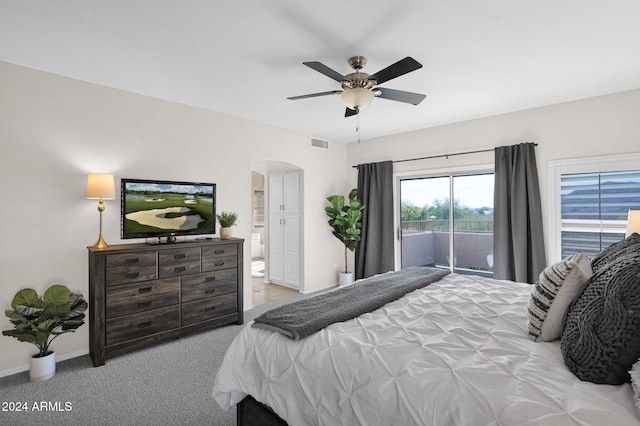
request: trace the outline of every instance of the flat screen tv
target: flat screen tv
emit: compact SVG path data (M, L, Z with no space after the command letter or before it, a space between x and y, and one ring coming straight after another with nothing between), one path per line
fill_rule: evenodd
M123 239L158 237L167 237L167 242L175 242L177 236L190 236L208 234L215 234L216 190L216 185L212 183L204 183L137 179L121 179L121 230Z

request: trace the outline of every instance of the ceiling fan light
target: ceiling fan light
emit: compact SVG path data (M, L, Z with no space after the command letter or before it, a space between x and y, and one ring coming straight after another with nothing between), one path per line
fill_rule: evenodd
M348 108L353 109L358 109L360 110L367 107L372 101L374 97L374 94L371 90L362 88L352 88L354 89L345 90L341 95L342 101Z

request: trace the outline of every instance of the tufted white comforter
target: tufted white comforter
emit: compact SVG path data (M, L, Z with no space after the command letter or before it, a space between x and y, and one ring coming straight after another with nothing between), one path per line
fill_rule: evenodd
M638 425L631 386L598 385L580 381L563 364L559 341L539 344L528 339L526 309L532 285L452 274L429 286L412 292L380 309L346 322L334 324L300 341L294 341L278 333L246 326L235 339L226 354L214 383L213 397L223 409L229 409L248 394L268 405L291 425L617 425Z

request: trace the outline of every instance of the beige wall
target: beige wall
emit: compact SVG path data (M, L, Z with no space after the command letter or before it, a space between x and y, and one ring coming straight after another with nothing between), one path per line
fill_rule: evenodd
M640 152L640 90L620 93L453 124L366 141L348 146L349 165L388 160L397 160L484 149L526 142L535 142L539 144L536 153L539 175L545 232L545 244L549 254L548 217L548 161L553 160ZM493 152L400 163L394 164L394 172L407 172L475 165L493 164ZM355 182L357 172L351 172L351 180Z
M324 219L325 196L345 190L348 176L346 144L331 142L329 151L311 147L308 135L229 116L69 79L0 62L0 180L2 199L0 217L0 308L9 308L14 294L21 288L31 287L40 292L53 283L61 283L88 296L87 246L93 244L98 236L97 201L84 199L86 174L90 172L113 173L118 187L121 177L210 182L217 183L218 209L237 211L240 219L233 235L245 238L244 299L246 308L251 307L250 256L251 219L251 169L263 172L276 165L286 164L303 170L304 228L303 255L303 291L308 292L334 285L342 254L339 243L332 235ZM0 335L0 376L26 369L29 356L36 347ZM59 359L88 352L88 326L83 326L75 333L60 337L53 343ZM141 241L121 241L119 237L119 200L105 201L104 238L110 244ZM0 323L2 330L12 326L3 314Z

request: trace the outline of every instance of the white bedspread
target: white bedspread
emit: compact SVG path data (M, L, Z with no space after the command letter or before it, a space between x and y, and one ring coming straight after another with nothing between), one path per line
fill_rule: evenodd
M375 311L346 322L335 324L298 342L276 333L246 326L233 342L226 354L214 383L213 396L220 406L227 410L249 394L269 406L291 425L580 425L638 425L631 386L598 385L580 381L563 364L559 342L539 343L528 340L526 308L532 285L452 274L426 288L415 291Z

